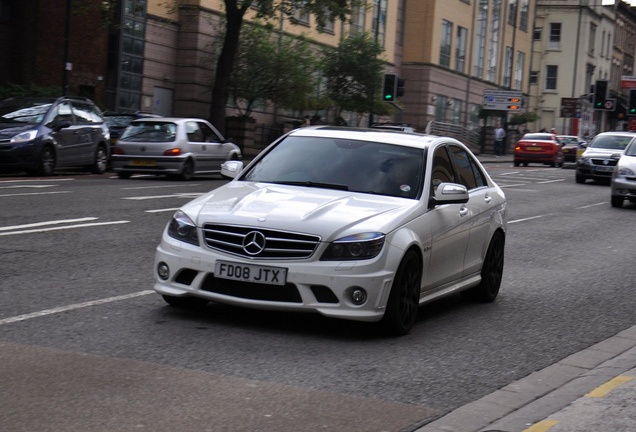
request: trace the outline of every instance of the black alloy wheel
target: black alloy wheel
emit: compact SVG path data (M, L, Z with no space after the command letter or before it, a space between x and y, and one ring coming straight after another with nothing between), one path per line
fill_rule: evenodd
M43 150L41 155L39 169L35 172L39 175L44 176L51 176L54 172L56 164L56 156L54 151L51 147L47 145Z
M108 165L108 159L106 151L104 146L100 145L97 149L95 155L94 162L91 171L95 174L103 174L106 172Z
M495 300L499 292L503 274L504 262L504 255L505 239L502 232L496 231L489 245L484 261L481 273L481 281L479 285L464 292L469 299L485 303L492 302Z
M419 307L420 293L422 274L422 262L419 255L415 251L411 249L404 256L399 266L394 279L383 319L383 323L390 333L401 336L409 333L416 320Z

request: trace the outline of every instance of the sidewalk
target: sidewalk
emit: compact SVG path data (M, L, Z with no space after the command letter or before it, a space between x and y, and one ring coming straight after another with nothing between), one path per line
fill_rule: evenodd
M608 339L570 356L557 363L510 384L481 399L466 405L416 430L415 432L599 432L631 432L636 430L636 352L636 325Z

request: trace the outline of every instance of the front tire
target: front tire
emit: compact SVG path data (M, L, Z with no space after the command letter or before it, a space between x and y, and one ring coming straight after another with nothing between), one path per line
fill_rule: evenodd
M35 172L36 175L45 176L51 176L54 172L56 164L56 156L54 151L52 147L47 146L43 149L40 161L39 166Z
M621 208L623 207L624 198L622 196L618 196L612 195L611 198L611 205L612 207Z
M586 178L584 176L577 174L576 173L575 179L576 183L580 184L584 184L586 182Z
M481 281L479 285L464 292L469 299L485 303L492 302L496 299L499 291L502 279L504 263L504 253L505 239L503 234L498 230L492 238L485 256L481 274Z
M210 302L207 300L196 297L191 297L187 296L181 297L166 295L162 295L163 299L170 305L176 307L193 309L206 307L205 306Z
M413 250L409 250L400 263L393 282L386 309L385 314L382 321L386 329L392 334L400 336L408 334L416 320L419 307L420 292L422 273L422 262L420 256Z

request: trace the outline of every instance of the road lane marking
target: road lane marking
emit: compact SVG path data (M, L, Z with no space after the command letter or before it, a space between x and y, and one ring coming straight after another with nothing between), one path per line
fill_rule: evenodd
M175 198L183 198L190 199L198 197L205 193L177 193L179 194L165 195L147 196L131 197L127 197L121 198L127 200L148 200L152 199Z
M61 224L69 223L84 222L92 220L97 220L97 217L86 217L84 218L57 220L36 223L10 226L0 227L0 231L6 231L19 229L39 227L43 226Z
M148 186L132 187L122 188L122 190L136 190L147 189L168 188L174 188L191 187L200 186L200 184L189 184L187 185L168 185Z
M125 300L155 293L153 290L146 290L130 294L91 301L69 305L27 314L17 316L3 319L0 319L0 325L18 322L34 318L45 316L92 306L99 305L122 300Z
M594 390L586 394L585 397L589 397L600 398L605 397L609 392L623 384L624 384L634 379L634 377L625 375L621 375L598 387Z
M5 232L0 234L0 236L4 236L21 234L25 234L41 232L45 232L70 229L89 227L98 226L102 226L120 224L130 223L130 221L123 220L121 221L101 222L93 223L89 223L73 225L54 227L49 228L26 230Z
M516 184L504 185L499 184L500 187L503 188L509 188L522 186L526 186L529 184L527 183L520 183Z
M608 204L608 202L599 202L601 203L597 203L580 207L575 208L577 209L584 209Z
M71 181L76 180L73 178L53 178L49 179L30 179L8 180L0 180L0 183L13 183L32 182L48 182L67 181Z
M549 214L547 215L543 215L535 216L527 218L520 219L511 221L508 221L508 224L510 224L528 221L536 219L545 217L550 216Z
M28 188L35 189L48 188L55 187L58 185L50 185L52 184L46 185L41 185L27 184L24 184L20 185L0 186L0 189L11 189Z
M179 208L166 208L164 209L147 210L144 212L150 213L154 213L169 212L173 212L179 210Z
M557 179L555 180L548 180L539 182L539 184L546 184L550 183L559 182L565 181L565 179Z
M523 432L545 432L559 423L559 421L553 420L545 420L535 424L529 428L524 430Z
M4 197L25 196L44 195L57 194L70 193L70 191L53 191L49 192L39 192L27 193L7 194L0 194L0 197Z

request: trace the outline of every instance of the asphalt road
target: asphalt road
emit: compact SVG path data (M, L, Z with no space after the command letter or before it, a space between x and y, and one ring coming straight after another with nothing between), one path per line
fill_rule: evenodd
M0 415L3 431L126 431L131 430L180 431L390 431L413 430L455 409L634 325L636 238L633 228L636 204L617 210L609 205L609 186L592 183L575 184L573 170L541 167L514 168L507 164L490 164L487 169L508 195L510 220L503 285L497 302L486 305L467 302L457 296L423 307L412 333L402 338L387 338L372 325L329 319L312 315L264 312L214 305L201 312L172 309L151 291L154 249L173 210L192 198L223 183L219 178L202 178L189 182L175 182L153 177L122 180L112 177L68 174L45 179L0 177L0 377Z

